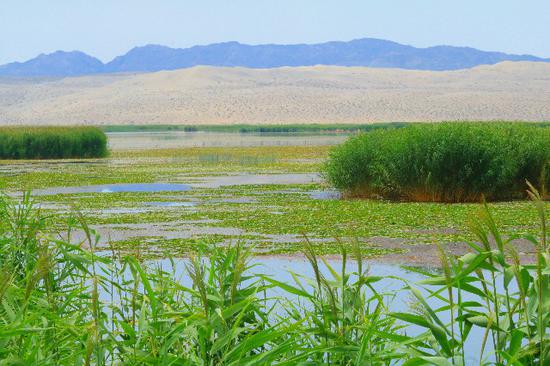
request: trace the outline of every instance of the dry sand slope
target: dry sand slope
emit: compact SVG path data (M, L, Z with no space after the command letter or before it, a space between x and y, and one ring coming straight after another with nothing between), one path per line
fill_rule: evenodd
M354 123L384 121L495 120L550 120L550 63L517 63L507 62L491 66L483 66L472 69L446 72L416 71L354 67L331 67L327 66L265 69L203 67L143 74L105 75L49 80L0 80L0 124L155 124L290 123Z

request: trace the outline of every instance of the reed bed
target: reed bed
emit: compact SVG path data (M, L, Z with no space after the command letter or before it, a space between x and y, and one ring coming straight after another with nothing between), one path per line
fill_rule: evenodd
M541 193L546 197L550 179L550 129L545 125L522 123L478 123L450 122L444 123L411 125L406 128L374 131L350 138L347 142L333 149L324 168L324 173L330 183L350 196L377 197L400 200L447 202L479 202L483 196L486 200L504 200L525 198L524 181L529 180L541 188Z
M260 125L248 124L214 125L164 125L160 124L154 125L110 125L102 127L106 132L153 132L172 131L195 132L245 133L325 133L369 131L379 129L400 128L409 124L401 122L390 122L388 123L350 124L267 124Z
M251 263L252 249L238 243L227 247L206 247L188 260L184 276L190 279L188 287L174 270L140 260L139 254L127 256L96 251L97 236L79 213L75 213L63 233L57 233L27 193L19 203L2 196L0 204L0 364L12 365L380 365L550 365L550 259L545 211L539 193L531 187L529 194L540 217L540 237L523 237L538 249L534 265L521 264L512 239L502 237L489 210L483 205L470 226L479 240L470 244L473 252L461 257L451 257L441 248L442 272L424 274L426 279L418 283L396 278L412 299L409 312L393 311L392 296L376 290L374 285L382 279L365 268L359 247L355 245L350 253L342 248L342 268L333 268L320 257L306 239L304 253L313 270L313 279L293 274L294 282L288 283L255 272ZM474 328L484 333L483 342L468 350L465 346ZM356 270L349 272L345 263L354 259L358 265ZM424 330L413 336L408 330L413 325ZM270 296L274 289L289 296ZM430 306L434 298L443 305Z
M97 158L107 156L107 137L99 128L91 127L0 127L0 159L54 159L77 158Z

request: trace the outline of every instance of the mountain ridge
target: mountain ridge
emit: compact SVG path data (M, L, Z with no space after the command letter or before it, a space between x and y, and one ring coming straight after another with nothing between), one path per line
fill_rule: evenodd
M106 63L80 51L59 51L49 54L43 54L24 62L14 62L0 66L0 76L22 77L49 76L75 76L105 73L148 72L182 69L200 65L209 66L257 68L268 68L325 65L334 66L359 66L381 68L397 68L413 70L445 71L466 69L481 65L490 65L505 61L517 61L550 62L550 58L543 58L530 55L518 55L492 51L484 51L469 47L460 47L443 45L420 48L391 41L373 38L362 38L349 41L335 41L313 44L294 44L286 45L272 44L250 45L234 41L204 45L198 45L186 48L176 48L155 44L136 47Z

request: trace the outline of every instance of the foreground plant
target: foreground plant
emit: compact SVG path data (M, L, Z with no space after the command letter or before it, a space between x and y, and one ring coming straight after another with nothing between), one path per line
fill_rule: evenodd
M348 271L348 257L346 249L342 246L342 264L339 270L335 269L324 259L318 257L312 245L306 238L304 255L314 271L314 278L310 279L293 273L294 285L282 283L267 276L266 280L289 294L288 300L283 303L286 316L301 323L301 346L313 365L392 365L404 356L397 348L395 341L400 339L399 328L394 319L388 316L387 302L391 299L391 296L377 292L373 286L382 277L372 276L363 265L364 260L358 242L353 247L353 259L357 265L357 271ZM330 274L329 279L324 273Z
M423 342L409 348L409 352L413 357L406 363L413 365L431 364L436 365L470 365L477 358L480 365L550 365L550 256L547 244L547 221L542 200L538 192L530 185L529 194L539 213L541 233L539 237L527 236L521 238L536 246L535 264L525 265L520 262L520 256L513 243L520 237L503 238L499 233L495 220L485 205L471 225L471 229L478 239L477 243L469 243L474 252L458 258L449 257L441 247L441 263L444 275L431 275L419 283L427 296L413 286L409 287L416 301L416 314L393 313L394 317L429 330L415 339ZM484 335L480 342L467 345L472 328L481 328ZM430 304L437 301L441 306L434 308Z
M255 273L251 249L240 244L221 247L207 247L188 260L183 274L179 272L174 261L145 262L139 254L123 256L116 252L98 252L98 237L78 214L68 220L68 226L62 234L55 234L49 220L26 194L18 205L5 196L0 201L0 364L13 365L148 365L514 365L550 365L550 260L547 242L546 214L539 194L532 188L529 193L540 214L541 237L524 237L538 249L533 264L522 264L513 243L516 237L505 238L500 235L493 217L485 205L471 227L479 241L470 244L474 252L458 258L448 256L441 247L442 275L422 271L428 278L416 284L395 278L414 299L410 312L393 312L393 296L375 289L381 278L370 274L364 266L360 246L342 246L342 266L338 270L317 254L306 239L304 254L314 273L313 279L293 273L294 283L285 283L269 276ZM483 335L479 342L472 338L477 328ZM357 268L351 272L349 264L353 259ZM345 248L352 248L351 261Z

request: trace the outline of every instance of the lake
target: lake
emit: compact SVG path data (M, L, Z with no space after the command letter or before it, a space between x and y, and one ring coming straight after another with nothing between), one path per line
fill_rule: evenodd
M310 134L311 133L236 133L167 131L169 132L117 132L107 133L109 148L115 150L131 150L138 149L142 150L157 149L167 149L197 147L244 147L267 146L314 146L335 145L344 141L350 134L340 133Z

